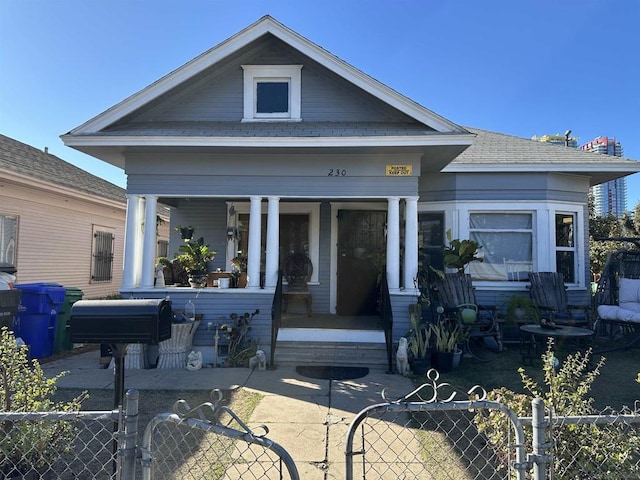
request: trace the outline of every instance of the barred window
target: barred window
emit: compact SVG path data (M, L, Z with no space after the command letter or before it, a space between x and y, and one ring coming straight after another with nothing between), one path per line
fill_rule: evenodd
M92 253L93 257L91 280L94 282L106 282L112 280L113 264L113 259L114 233L103 230L103 228L94 226L93 241L93 249Z

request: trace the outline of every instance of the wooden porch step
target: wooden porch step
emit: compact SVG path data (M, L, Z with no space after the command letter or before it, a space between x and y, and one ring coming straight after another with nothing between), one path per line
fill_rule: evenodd
M318 365L341 366L356 366L387 367L387 355L385 343L323 342L312 342L278 341L275 353L275 365Z

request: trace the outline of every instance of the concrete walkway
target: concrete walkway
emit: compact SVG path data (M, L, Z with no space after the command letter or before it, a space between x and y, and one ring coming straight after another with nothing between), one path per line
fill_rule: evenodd
M295 461L301 480L322 480L326 478L344 479L345 465L344 444L348 426L357 413L367 406L383 402L381 394L384 389L388 398L398 398L414 389L411 379L397 375L388 374L383 370L372 370L363 378L342 381L310 379L299 375L293 367L281 367L274 370L261 371L244 368L205 368L197 371L148 369L146 370L125 370L125 389L135 388L140 390L159 389L192 390L231 389L242 387L259 393L264 396L250 418L249 428L265 425L269 428L268 438L283 446ZM43 364L42 368L49 377L63 370L69 372L57 382L58 388L113 389L114 378L113 369L101 369L99 365L99 351L92 351Z

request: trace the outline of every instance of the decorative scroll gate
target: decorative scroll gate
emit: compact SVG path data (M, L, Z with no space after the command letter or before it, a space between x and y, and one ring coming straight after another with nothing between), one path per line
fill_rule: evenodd
M285 449L265 436L269 432L264 426L264 435L251 431L229 407L218 405L223 396L220 391L214 390L212 396L213 403L206 403L191 409L183 399L174 404L174 413L156 415L145 429L141 447L143 480L173 479L188 480L215 479L225 480L246 479L266 479L299 480L297 469L291 457ZM125 475L122 480L130 480Z
M349 426L345 443L346 480L365 479L475 480L479 479L538 480L574 478L594 480L640 479L640 415L638 410L597 415L571 416L555 416L550 414L541 398L533 399L531 417L521 417L502 403L487 400L486 390L477 386L470 390L466 401L455 401L457 392L453 391L447 399L439 399L439 390L451 389L448 383L438 384L439 374L433 369L426 374L430 381L400 399L370 406L359 412ZM591 450L589 445L576 444L574 437L579 429L599 445L597 450ZM430 398L424 400L426 391Z
M522 424L516 414L501 403L483 400L453 401L454 393L447 401L435 401L437 390L430 401L406 401L415 396L428 385L424 385L399 401L373 405L361 411L352 422L348 430L345 449L346 459L346 479L418 479L422 480L507 479L525 480L527 467L525 460L524 437ZM482 411L499 411L512 426L510 438L505 438L505 449L493 449L478 432L474 424L474 416Z

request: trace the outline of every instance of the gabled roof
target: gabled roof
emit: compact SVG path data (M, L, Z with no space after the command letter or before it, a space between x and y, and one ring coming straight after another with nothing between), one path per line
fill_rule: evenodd
M138 92L62 136L65 143L72 144L72 137L79 135L88 135L97 133L184 82L266 34L271 34L358 87L418 121L442 133L451 133L468 134L463 128L422 106L376 80L280 23L267 14L253 24Z
M460 154L442 172L557 172L591 176L591 186L631 174L640 172L640 162L626 158L592 153L566 147L494 132L467 127L468 131L477 134L473 144Z
M53 155L1 134L0 135L0 175L5 176L11 173L25 181L34 179L57 189L63 188L72 191L79 192L95 197L121 203L126 202L126 194L125 190L103 179L93 175Z

